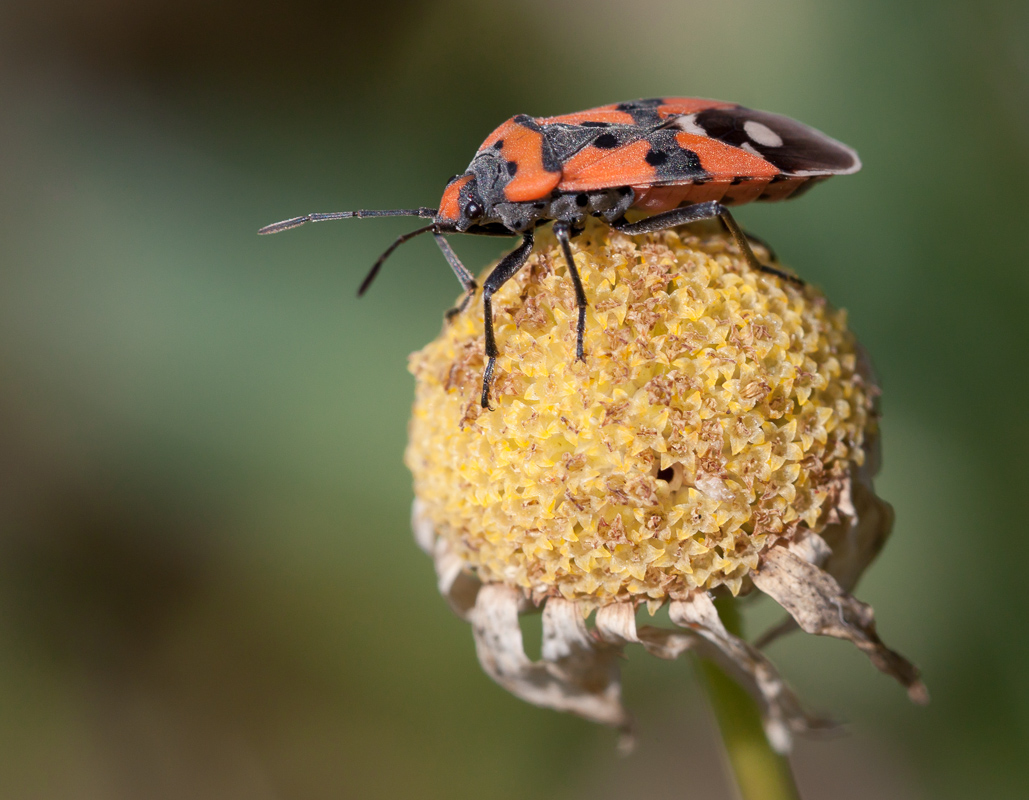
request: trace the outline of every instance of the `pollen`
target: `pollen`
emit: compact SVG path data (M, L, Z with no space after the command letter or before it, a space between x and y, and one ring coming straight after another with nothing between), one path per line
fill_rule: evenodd
M575 359L577 310L568 266L555 240L542 233L528 262L493 298L497 342L500 350L489 410L478 404L484 360L481 306L473 303L445 325L439 337L409 359L417 390L405 462L412 471L420 514L463 569L484 584L505 584L537 604L550 597L573 602L582 614L617 603L656 607L723 587L733 594L751 592L763 552L839 523L838 509L850 506L851 474L860 471L876 435L875 386L842 310L834 309L817 289L751 269L727 235L711 224L629 238L596 223L573 241L574 260L588 295L584 362Z

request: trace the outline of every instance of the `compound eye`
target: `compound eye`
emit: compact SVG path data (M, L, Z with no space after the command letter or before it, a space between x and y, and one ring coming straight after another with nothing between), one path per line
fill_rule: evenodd
M470 219L477 219L482 217L484 213L483 207L477 202L473 200L468 203L465 207L465 215Z

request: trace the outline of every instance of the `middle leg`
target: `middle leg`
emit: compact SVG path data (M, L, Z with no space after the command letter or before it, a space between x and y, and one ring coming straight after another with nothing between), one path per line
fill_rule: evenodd
M578 313L577 328L576 358L581 361L585 361L583 345L585 326L585 318L587 307L587 300L579 273L575 265L570 246L570 238L571 224L564 222L558 221L553 224L553 229L562 249L574 287L576 301Z

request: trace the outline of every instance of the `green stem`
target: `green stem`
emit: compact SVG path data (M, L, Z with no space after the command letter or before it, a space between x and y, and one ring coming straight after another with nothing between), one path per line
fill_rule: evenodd
M701 660L700 665L705 687L722 735L731 768L742 800L800 800L788 760L774 751L769 744L764 732L759 711L753 699L715 664L707 660ZM729 632L737 635L741 635L741 620L734 598L728 597L715 602L723 623Z

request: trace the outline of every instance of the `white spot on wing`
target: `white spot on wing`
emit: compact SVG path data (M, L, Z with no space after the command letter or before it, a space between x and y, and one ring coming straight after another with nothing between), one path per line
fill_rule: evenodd
M705 137L710 135L700 126L696 123L696 114L681 115L674 121L674 126L685 132Z
M744 142L740 147L740 148L753 155L763 158L762 154L749 142Z
M777 133L767 126L754 120L747 120L744 124L744 131L751 140L757 144L767 147L781 147L783 144L783 139Z

